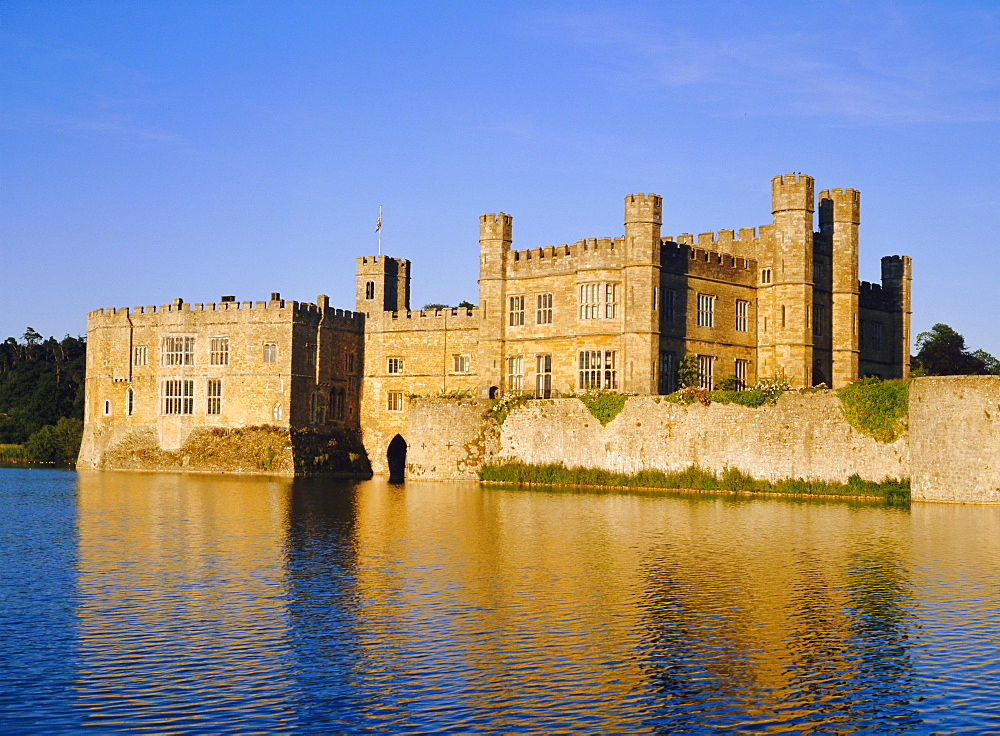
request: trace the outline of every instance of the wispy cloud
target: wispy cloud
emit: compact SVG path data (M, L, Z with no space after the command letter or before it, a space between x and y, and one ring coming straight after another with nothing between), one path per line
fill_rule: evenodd
M761 24L761 30L734 24L721 28L679 24L660 19L602 12L541 13L533 18L530 32L543 35L551 42L573 46L586 57L582 68L614 89L625 91L671 90L684 93L690 99L715 105L716 113L794 115L862 122L976 122L1000 120L1000 12L947 10L901 11L888 5L873 12L849 3L840 6L857 10L839 26L804 30L773 23ZM946 30L938 25L945 16Z

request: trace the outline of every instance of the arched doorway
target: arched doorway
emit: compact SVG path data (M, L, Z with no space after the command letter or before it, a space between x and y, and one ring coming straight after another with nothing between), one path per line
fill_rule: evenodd
M398 434L393 437L388 446L386 457L389 470L390 481L403 481L405 474L407 442Z
M499 387L495 386L490 386L488 394L489 399L497 399L499 395Z

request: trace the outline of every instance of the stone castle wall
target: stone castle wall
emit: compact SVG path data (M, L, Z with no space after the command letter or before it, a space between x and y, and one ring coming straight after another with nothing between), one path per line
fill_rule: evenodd
M630 397L619 415L604 427L578 398L534 400L513 411L499 428L495 453L483 454L484 462L513 461L530 464L558 464L628 473L649 469L677 472L693 465L717 472L734 467L752 476L770 480L799 477L842 482L854 473L873 481L909 476L910 448L905 436L890 444L880 443L854 429L843 418L836 395L787 393L774 405L752 408L728 404L682 406L653 397ZM493 421L481 417L483 408L469 403L451 408L446 421L440 406L417 400L411 412L409 465L421 467L421 477L437 477L431 468L447 468L446 477L476 477L471 473L453 475L454 458L476 443L480 431L476 425Z
M915 500L986 503L1000 503L1000 376L946 376L914 379L910 391L910 443L913 456L912 471L912 495Z
M512 461L534 464L558 464L628 473L649 469L680 471L693 464L717 472L732 467L760 479L804 478L845 482L854 473L868 480L911 478L913 500L976 503L1000 503L1000 376L916 378L910 388L909 430L892 443L881 443L851 427L843 417L838 398L832 393L786 393L776 404L756 408L719 404L682 406L653 397L630 397L619 415L604 428L578 398L533 400L512 411L500 427L484 414L489 403L415 400L410 409L408 472L423 479L475 479L479 463Z

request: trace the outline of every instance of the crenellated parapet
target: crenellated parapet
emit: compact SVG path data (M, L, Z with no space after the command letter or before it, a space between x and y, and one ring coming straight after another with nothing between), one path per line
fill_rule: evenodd
M174 319L214 322L229 320L236 321L253 320L277 321L305 318L316 322L322 316L325 323L355 330L363 328L365 314L338 308L329 307L329 298L321 295L315 303L279 299L252 301L239 301L227 299L219 302L191 303L176 298L170 304L104 308L88 311L88 320L95 325L103 321L116 323L126 317L132 324L154 321L171 324Z
M395 312L383 312L374 315L367 320L366 328L372 332L461 330L478 329L480 325L479 308L452 307L436 310L414 310Z
M538 277L571 272L582 269L613 269L622 268L624 261L624 238L601 237L582 239L570 244L513 250L509 252L505 271L507 278L523 278Z
M672 240L666 240L661 243L661 263L664 270L672 273L727 280L744 285L755 285L758 260L736 255L697 247L688 242L679 242Z

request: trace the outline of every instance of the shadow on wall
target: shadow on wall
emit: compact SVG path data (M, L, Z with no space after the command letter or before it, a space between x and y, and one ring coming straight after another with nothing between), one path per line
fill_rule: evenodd
M390 482L400 482L404 480L406 463L407 444L400 434L396 434L389 443L386 455L387 463L389 470L389 478Z

